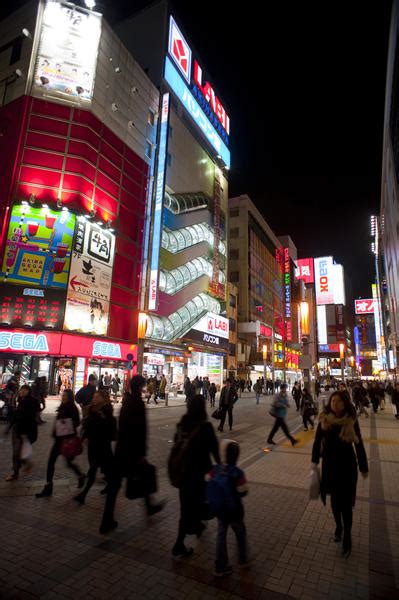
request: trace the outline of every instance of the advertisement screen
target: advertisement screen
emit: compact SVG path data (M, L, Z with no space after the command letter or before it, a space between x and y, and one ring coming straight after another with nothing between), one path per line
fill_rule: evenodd
M64 329L70 331L76 331L106 336L108 323L110 297L112 278L112 271L115 249L115 238L114 234L103 228L82 218L78 217L72 255L65 314Z
M93 93L94 81L99 41L101 32L101 17L98 13L89 12L67 3L50 1L45 3L42 26L35 68L33 91L37 94L52 97L68 99L75 97L90 103Z
M333 262L332 256L328 256L314 259L315 282L316 296L316 304L319 305L334 304L334 285Z
M75 226L75 215L67 211L54 211L46 207L35 208L27 204L13 205L7 237L6 245L0 278L1 282L48 288L66 289L68 280L72 243Z
M33 328L48 328L61 329L64 317L65 303L64 295L56 290L39 288L32 288L7 284L0 285L0 324L20 327L30 326Z
M295 275L297 280L303 280L306 284L310 284L314 283L314 269L313 258L308 258L304 259L298 259L296 262L296 266Z

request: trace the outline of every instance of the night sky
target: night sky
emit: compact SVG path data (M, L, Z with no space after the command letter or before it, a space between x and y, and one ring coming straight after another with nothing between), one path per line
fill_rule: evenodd
M354 296L369 296L373 270L369 233L369 215L378 212L380 199L381 156L387 50L391 4L389 0L371 3L359 1L315 2L266 2L261 15L255 2L240 3L240 10L230 1L203 0L199 3L175 0L176 14L188 38L193 42L209 72L214 86L230 112L232 161L230 195L249 194L276 234L290 234L301 257L331 254L343 264ZM111 23L150 2L134 0L102 0L100 6Z

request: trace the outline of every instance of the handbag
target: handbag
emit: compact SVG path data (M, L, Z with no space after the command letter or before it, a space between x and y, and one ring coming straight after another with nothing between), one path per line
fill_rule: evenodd
M75 430L72 418L66 418L64 419L56 419L55 426L55 433L56 437L61 437L65 436L74 435L75 434Z
M157 484L156 467L149 463L145 462L137 466L133 472L127 477L125 494L127 498L131 500L148 496L157 492Z
M22 444L20 452L20 459L22 460L26 460L30 458L32 454L32 445L28 438L25 435L20 437L22 437Z
M310 475L309 498L312 500L316 500L319 498L320 494L320 471L318 466L316 466L312 468Z
M68 459L72 459L81 454L82 454L83 450L81 439L77 435L72 437L68 437L62 440L61 445L60 451L61 455Z
M222 411L221 407L219 407L212 413L211 417L217 420L220 420L222 416Z

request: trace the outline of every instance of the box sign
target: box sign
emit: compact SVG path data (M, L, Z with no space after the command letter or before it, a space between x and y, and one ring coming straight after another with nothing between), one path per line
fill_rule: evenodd
M316 288L316 305L334 304L334 297L333 284L334 280L333 269L333 260L332 256L328 256L314 259L315 288Z
M101 33L101 16L94 12L85 10L68 3L51 1L47 0L44 7L39 44L34 75L33 94L70 102L74 98L80 102L90 103L93 93L99 41Z
M0 287L0 325L5 325L17 327L47 328L62 329L62 326L64 318L65 304L64 294L56 290L37 288L32 288L7 284L2 284Z
M201 318L199 322L187 333L185 337L202 343L208 345L215 346L228 349L229 337L229 321L225 318L210 312L208 312L205 316Z
M342 265L334 264L333 267L333 283L334 305L345 305L346 303L345 293L344 278L344 273Z
M323 353L340 353L340 349L339 344L320 344L319 347L319 351Z
M360 315L367 314L374 314L375 308L374 303L374 299L357 299L359 300L355 300L355 313Z
M271 327L268 326L261 323L260 322L260 326L259 335L260 335L264 337L272 337L273 332Z
M13 205L8 230L3 262L0 274L0 281L10 283L49 288L66 289L67 285L71 254L72 242L74 234L76 216L68 211L54 211L46 207L35 208L25 203Z
M153 216L153 220L151 250L150 275L148 306L148 310L155 310L157 306L158 294L159 258L161 242L162 222L162 213L165 188L165 177L168 134L169 112L170 98L169 93L164 93L162 99L162 105L157 164L155 196L155 204Z
M144 353L144 362L147 364L152 365L163 366L165 363L165 357L163 354L149 353Z
M314 284L314 267L313 258L307 258L305 259L297 259L296 264L295 275L297 280L303 280L307 284Z
M227 145L230 132L230 120L228 115L210 82L206 80L201 66L198 60L194 58L190 47L177 25L173 17L170 16L168 51L170 56L187 83L191 87L191 91L210 122Z
M206 115L206 114L193 95L168 56L165 58L165 68L164 77L166 81L186 110L194 122L201 131L205 137L217 154L223 161L228 168L230 167L230 152L227 147L221 136Z

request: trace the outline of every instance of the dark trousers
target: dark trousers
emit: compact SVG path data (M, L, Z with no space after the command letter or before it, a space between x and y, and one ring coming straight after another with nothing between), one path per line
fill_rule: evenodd
M226 418L226 414L228 413L228 419L230 430L232 429L233 421L233 406L222 406L222 413L220 423L219 430L223 430Z
M103 524L108 524L114 520L114 513L117 497L123 481L123 477L118 470L115 470L114 462L107 476L107 490L102 521ZM151 507L150 495L146 495L144 498L144 502L147 510Z
M181 548L184 544L186 535L192 535L201 533L203 527L202 520L205 516L205 484L203 480L187 482L179 489L180 511L180 515L178 531L175 547Z
M14 475L18 475L21 466L23 462L20 457L23 441L21 437L17 435L13 427L12 434L12 453L13 471Z
M268 437L268 441L272 440L275 434L278 430L281 426L281 428L288 439L292 442L295 439L291 435L288 429L288 427L283 417L276 417L274 425Z
M215 406L215 394L210 394L210 406L213 407Z
M299 411L300 407L300 398L294 397L294 399L297 411Z
M50 452L47 468L47 483L52 483L54 475L55 468L55 464L59 455L61 454L61 447L62 439L58 438L55 442ZM81 477L83 474L79 467L73 462L74 458L67 458L66 461L67 467L73 470L77 477Z
M247 538L245 525L243 520L235 521L231 521L223 519L218 519L218 526L216 548L216 561L215 563L216 571L222 571L228 567L227 536L229 525L233 530L237 540L240 565L247 561Z
M89 467L87 474L86 484L80 495L85 497L94 483L96 478L97 470L100 468L103 473L108 485L108 481L112 471L113 456L111 446L105 447L100 449L92 448L89 441L88 453Z
M314 422L310 415L308 413L304 413L303 416L303 424L305 429L307 429L309 423L312 426L310 427L314 427Z
M352 508L352 499L351 494L339 492L331 492L331 506L337 528L341 533L344 528L344 538L349 539L351 538L352 521L353 506Z

